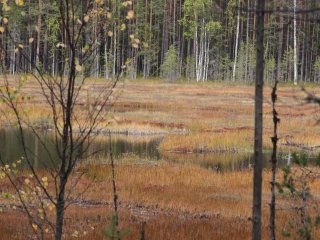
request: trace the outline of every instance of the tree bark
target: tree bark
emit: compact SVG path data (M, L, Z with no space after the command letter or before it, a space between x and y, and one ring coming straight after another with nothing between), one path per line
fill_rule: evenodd
M55 235L55 240L60 240L62 239L63 229L64 219L65 201L65 186L66 180L65 182L64 177L61 177L60 182L59 190L60 190L57 201L56 210L56 216Z
M254 143L254 176L253 197L252 234L252 240L260 240L261 238L262 227L261 220L261 210L262 188L262 166L263 160L262 145L263 123L263 93L264 57L264 18L265 0L257 0L257 7L256 38L256 45L257 49L256 54L256 72L255 95L255 120Z
M297 57L297 28L296 11L296 7L297 3L296 0L294 0L294 85L297 85L298 83L298 74Z
M276 78L275 84L273 88L271 96L272 100L272 105L274 133L273 137L271 138L273 146L272 156L271 160L272 168L271 191L270 213L269 226L270 240L275 240L276 238L276 233L275 231L276 227L275 223L276 215L276 198L275 191L276 181L277 159L277 150L278 136L277 132L278 128L278 124L280 121L279 117L278 119L278 114L276 110L277 93L277 89L278 81Z

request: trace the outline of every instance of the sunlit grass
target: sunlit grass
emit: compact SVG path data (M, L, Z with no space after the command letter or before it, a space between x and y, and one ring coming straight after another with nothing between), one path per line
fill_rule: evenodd
M254 88L250 86L229 85L225 83L210 83L198 84L186 82L180 83L169 83L154 79L146 80L128 81L120 84L116 96L113 100L115 104L112 110L105 115L98 124L98 128L107 128L119 133L138 134L169 134L160 148L166 151L174 151L181 148L185 148L189 151L196 151L200 149L207 149L211 151L219 149L235 149L243 151L252 148L254 101ZM280 147L301 150L296 145L303 145L307 147L311 147L319 145L317 136L320 132L320 128L317 123L320 115L316 106L303 104L304 93L299 88L288 85L284 85L279 88L277 107L281 121L279 128L280 142ZM30 78L21 93L31 96L31 100L19 103L20 107L30 121L36 125L40 125L45 123L52 124L52 118L49 107L46 103L35 81ZM77 119L80 125L74 124L75 129L88 120L88 102L95 98L95 92L87 90L97 87L101 88L105 83L100 79L91 79L87 80L84 90L80 93L76 113ZM265 87L264 120L264 146L268 149L271 145L270 138L272 134L272 120L270 100L271 87ZM6 118L12 120L14 116L10 115L8 109L2 104L2 111L6 113ZM187 133L186 136L176 136L171 133ZM314 85L312 91L317 92L318 88ZM1 124L5 125L7 121L4 117Z
M151 239L163 239L163 236L176 237L186 239L194 239L194 234L200 238L217 239L224 237L237 240L236 235L246 239L250 238L251 223L247 220L251 215L252 193L252 171L220 173L188 165L181 166L163 163L135 165L125 163L116 165L116 181L120 204L120 228L130 228L133 232L127 239L137 239L139 235L139 225L142 220L147 222L146 232ZM90 207L84 204L70 206L66 213L66 233L70 236L74 230L90 233L89 237L84 235L79 239L101 239L100 231L111 222L113 198L111 180L111 168L109 164L97 165L83 164L77 170L86 172L75 189L75 192L81 192L86 188L88 183L92 182L90 187L81 198L94 203L109 203L105 205L94 205ZM263 186L263 229L264 237L268 237L268 203L270 199L269 182L271 175L269 171L265 171ZM2 224L5 218L14 225L18 240L24 231L29 231L27 222L17 216L15 210L5 210L4 214L0 214L0 221ZM290 197L277 195L277 204L281 210L277 211L277 230L279 235L284 226L288 223L288 203ZM320 195L320 179L310 185L312 195L316 197ZM1 228L2 236L12 236L14 230L6 223ZM280 171L278 178L279 182L282 176ZM319 233L315 229L314 236ZM23 221L25 224L16 224Z
M235 131L237 132L208 133L199 133L184 135L169 135L161 142L160 146L160 150L163 151L189 152L236 152L244 150L248 147L252 147L246 143L252 139L252 133L247 131L241 132Z

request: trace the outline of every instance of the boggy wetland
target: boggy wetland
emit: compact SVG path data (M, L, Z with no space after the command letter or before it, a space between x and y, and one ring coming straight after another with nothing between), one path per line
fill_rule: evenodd
M0 240L199 240L280 240L285 239L320 240L320 0L314 0L85 0L0 0Z
M69 189L73 189L69 196L71 203L65 214L65 239L101 239L103 230L107 228L113 220L112 168L110 162L110 149L115 163L114 167L118 198L119 220L119 228L126 232L125 239L139 239L143 227L146 239L249 239L251 232L251 221L253 146L253 129L254 90L253 86L212 83L197 84L189 83L168 83L155 80L122 81L115 90L113 102L103 118L99 121L90 146L70 177ZM283 175L280 169L292 163L292 154L304 152L312 159L317 159L320 143L319 107L305 103L306 94L298 87L283 85L278 89L279 135L279 173L277 177L280 182ZM23 109L22 116L27 116L30 124L41 133L37 138L25 125L24 134L32 163L39 175L47 178L49 191L54 191L54 180L49 173L55 166L53 124L49 106L45 104L37 82L31 79L21 90L21 95L28 96L26 100L18 100ZM1 181L1 197L0 230L2 239L25 239L25 236L33 236L33 229L28 226L28 218L21 214L22 208L18 198L8 179L4 177ZM8 114L2 114L1 146L1 157L11 169L19 160L19 176L12 180L22 184L31 173L23 156L23 150L18 141L21 137L17 128L13 123L14 117ZM268 236L268 222L271 174L270 170L272 126L271 87L266 86L264 94L264 161L262 206L263 216L263 237ZM91 79L80 92L82 96L76 106L79 116L78 125L81 130L81 117L95 105L89 101L94 98L95 89L103 88L104 80ZM292 214L290 206L296 201L287 194L277 193L277 230L279 234L288 227ZM309 184L313 199L318 199L320 195L320 181L315 177ZM7 113L7 106L1 103L1 112ZM318 228L313 228L311 234L319 235ZM312 86L312 92L318 93L320 88ZM52 159L48 158L46 149L52 153ZM15 196L8 199L8 192ZM310 212L311 217L316 212Z

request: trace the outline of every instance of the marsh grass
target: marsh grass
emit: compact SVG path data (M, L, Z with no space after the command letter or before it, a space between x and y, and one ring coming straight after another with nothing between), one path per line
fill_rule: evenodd
M127 239L139 239L140 221L146 221L146 236L150 239L195 239L236 239L240 236L244 239L249 239L251 232L251 223L247 220L251 216L252 186L252 171L222 173L223 174L191 166L180 166L162 163L157 165L139 165L121 164L116 166L117 186L120 201L119 205L120 211L120 229L130 229L132 233ZM67 239L72 239L71 234L78 230L80 239L101 239L101 230L111 222L112 212L111 169L109 165L83 165L81 169L87 172L79 184L77 191L82 191L87 182L91 182L93 177L99 177L84 195L81 202L70 207L66 212ZM24 226L23 221L16 210L9 209L0 214L0 230L3 236L13 237L16 233L18 239L22 239L21 234L27 231ZM277 233L280 234L282 228L288 224L290 195L278 195L277 224ZM263 232L266 239L268 232L268 216L269 184L267 180L263 184ZM317 197L320 193L320 181L316 180L311 186L313 196ZM264 179L269 179L271 174L269 171L264 171ZM313 235L319 234L318 229L315 229Z
M254 90L252 86L229 85L224 83L206 83L202 84L188 83L168 83L152 79L150 80L126 81L120 85L115 94L113 111L100 120L99 128L110 128L113 132L124 133L134 135L163 134L172 133L165 138L161 148L166 151L173 151L182 147L190 151L196 151L201 147L209 150L222 149L252 149L253 123L253 103ZM301 150L302 147L311 148L320 144L318 137L320 129L317 125L320 115L317 107L304 104L304 94L299 88L288 85L282 85L279 90L279 101L278 106L281 123L279 127L280 148ZM29 119L37 125L50 125L51 117L49 111L49 107L44 104L43 97L37 83L29 77L28 82L23 88L20 95L29 96L29 100L20 101L24 111ZM90 90L91 98L94 99L94 89L103 87L106 83L101 79L92 79L88 81L80 94L76 111L81 126L81 114L85 120L88 101L87 97L88 89ZM266 100L264 106L265 125L264 144L267 149L271 147L270 141L272 125L271 105L268 99L272 89L266 88L264 95ZM2 115L2 126L6 125L12 116L6 114L5 119ZM180 138L173 133L188 134ZM0 107L3 112L7 112L5 107L2 103ZM318 92L318 87L314 86L313 91Z
M252 171L219 173L187 164L182 165L151 161L144 159L141 164L136 164L136 156L126 156L126 160L117 165L116 170L118 194L121 201L120 208L120 227L132 229L132 234L127 239L138 239L141 219L146 221L146 239L249 239L251 234L251 222L247 220L251 215L252 191ZM227 85L223 83L166 83L155 80L126 81L120 90L112 113L101 120L99 126L135 134L162 133L167 134L160 146L160 150L167 154L174 151L179 152L245 152L253 147L253 103L254 90L252 86ZM80 229L79 239L101 239L101 230L111 222L112 212L111 169L104 158L100 162L80 165L78 170L85 173L76 190L82 192L89 182L92 185L83 197L83 204L73 205L66 213L67 239L75 239L70 235ZM302 148L309 148L320 145L317 108L304 105L304 95L298 88L286 85L280 87L278 108L281 120L279 131L280 139L280 149L298 150ZM20 102L28 118L35 123L47 123L51 117L34 80L30 79L22 93L31 96L30 100ZM25 239L25 234L29 232L24 219L19 211L7 208L0 216L0 227L1 239ZM271 108L269 102L270 88L265 91L266 101L264 107L265 120L264 139L265 148L269 148L272 134ZM277 234L288 222L287 202L291 199L285 196L281 196L278 203L277 220ZM263 184L263 235L267 238L269 187L269 182L265 180ZM87 90L80 95L77 111L81 125L81 114L85 115L87 100ZM87 84L93 89L105 84L102 79L90 79ZM320 181L311 184L313 195L318 198L320 194ZM2 116L2 126L6 126L12 115ZM270 178L270 171L264 171L264 180ZM10 190L8 181L0 184ZM319 229L314 229L313 236L319 236ZM1 103L1 111L6 113L6 107ZM104 204L87 205L86 201ZM0 195L0 204L5 200ZM182 161L192 161L186 157ZM314 92L320 91L316 86ZM230 160L222 159L223 163Z

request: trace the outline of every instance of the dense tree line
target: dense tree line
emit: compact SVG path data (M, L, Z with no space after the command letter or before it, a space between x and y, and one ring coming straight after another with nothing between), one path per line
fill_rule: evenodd
M127 66L127 73L130 78L145 77L160 77L173 79L182 78L199 81L222 80L253 82L255 75L255 28L256 20L254 0L134 0L130 5L132 16L127 17L125 25L121 21L124 17L123 5L128 5L129 1L111 0L96 0L95 6L96 11L106 10L106 14L93 14L88 23L91 27L81 35L82 49L78 49L79 62L85 57L87 61L84 72L89 76L110 78L118 74L123 65ZM320 12L303 10L320 8L320 2L316 0L268 1L265 18L265 81L274 81L276 77L281 81L319 82L320 77L320 28L318 23ZM5 26L8 18L15 27L3 32L0 39L6 50L1 53L8 71L12 74L31 71L34 64L49 74L56 74L62 70L61 59L61 48L65 47L66 35L58 27L59 8L49 0L25 1L23 9L18 11L12 1L1 1L1 26ZM79 0L78 11L85 11L85 0ZM83 53L93 45L95 53L87 56ZM23 46L28 59L22 56L19 46ZM11 8L9 12L5 8ZM164 73L170 73L169 77Z

